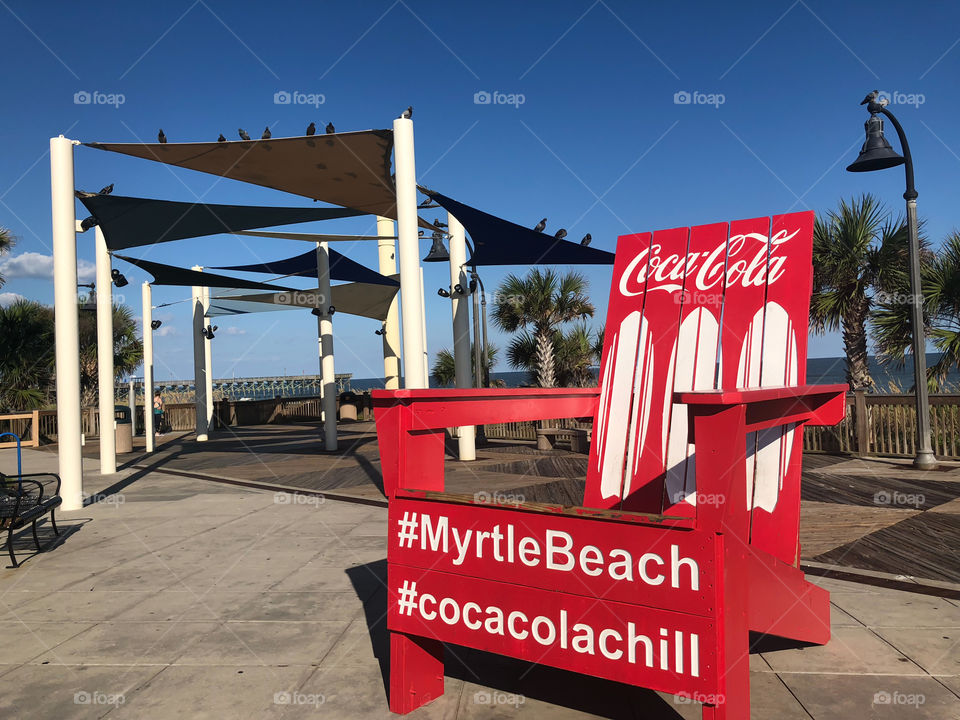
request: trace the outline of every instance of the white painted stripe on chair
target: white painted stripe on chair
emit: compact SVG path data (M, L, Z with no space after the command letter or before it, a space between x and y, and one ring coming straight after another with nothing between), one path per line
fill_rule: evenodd
M764 309L760 308L755 314L750 324L741 349L737 378L737 387L746 388L759 387L761 382L762 354L762 342L764 330ZM752 509L754 502L756 464L757 432L747 433L746 442L746 501L748 510Z
M629 314L620 325L612 367L608 367L612 376L604 442L602 450L601 485L600 489L602 498L620 496L623 487L624 453L627 442L627 434L631 429L628 424L633 397L632 387L641 323L641 312L635 311Z
M681 323L674 351L676 362L672 392L712 389L714 382L714 371L719 333L719 324L711 311L701 307L693 310ZM694 446L688 442L688 413L686 405L672 403L669 438L666 456L666 490L668 503L675 503L682 500L695 504L696 495L695 480L695 471L691 466Z
M761 386L795 385L797 381L797 350L795 333L786 310L776 302L768 302L766 306L766 320L764 328ZM754 495L754 506L772 512L776 506L782 481L783 457L784 450L788 459L792 447L793 429L770 428L759 432Z
M645 448L645 439L650 410L650 400L652 388L651 384L653 360L651 349L649 326L645 318L641 316L632 392L632 410L629 428L628 449L624 465L625 473L621 497L626 498L630 493L632 477L639 457L638 449Z

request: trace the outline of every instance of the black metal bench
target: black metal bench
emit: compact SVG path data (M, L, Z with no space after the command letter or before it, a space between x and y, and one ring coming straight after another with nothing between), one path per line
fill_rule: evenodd
M549 427L545 428L536 428L537 450L550 450L555 448L558 440L564 440L569 443L571 451L581 453L589 453L589 440L587 430L575 428L560 428Z
M5 475L0 472L0 529L7 529L7 548L14 568L19 566L14 553L13 538L14 531L31 524L34 541L39 553L48 549L41 546L37 533L37 522L48 513L54 533L59 536L54 517L54 510L61 504L59 475L49 473L37 473L17 475ZM47 478L45 482L38 478Z

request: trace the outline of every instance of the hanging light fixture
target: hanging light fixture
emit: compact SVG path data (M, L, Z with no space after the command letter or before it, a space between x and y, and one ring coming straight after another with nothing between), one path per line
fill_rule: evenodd
M449 262L449 254L443 242L443 237L442 233L435 232L433 235L432 246L427 256L423 258L423 262Z

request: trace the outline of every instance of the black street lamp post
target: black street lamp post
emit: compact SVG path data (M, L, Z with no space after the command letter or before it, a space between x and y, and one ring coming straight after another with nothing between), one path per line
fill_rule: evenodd
M906 201L909 255L909 271L911 292L912 347L914 363L914 378L917 422L917 440L914 467L925 470L937 468L937 461L932 450L930 417L927 384L922 290L920 272L920 260L916 201L918 194L915 188L913 163L908 143L902 127L896 118L886 107L886 102L878 102L878 94L875 90L864 100L871 117L865 122L866 138L857 160L845 169L851 172L863 172L886 169L903 164L905 168L906 191L902 194ZM882 114L890 120L897 132L904 156L898 155L884 138Z

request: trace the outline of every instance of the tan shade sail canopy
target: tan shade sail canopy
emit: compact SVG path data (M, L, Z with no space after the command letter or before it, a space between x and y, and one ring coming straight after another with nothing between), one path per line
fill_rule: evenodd
M124 154L275 189L373 214L396 219L396 195L391 166L393 135L392 130L368 130L333 134L260 140L195 143L85 143L90 147Z
M318 288L288 292L247 294L243 296L232 291L222 296L212 295L209 316L244 313L257 311L257 305L261 306L262 311L297 308L315 309L322 304L322 297ZM391 304L400 287L356 282L332 286L330 303L335 309L337 314L341 313L366 317L381 321L385 320ZM392 275L393 280L399 281L399 275Z

